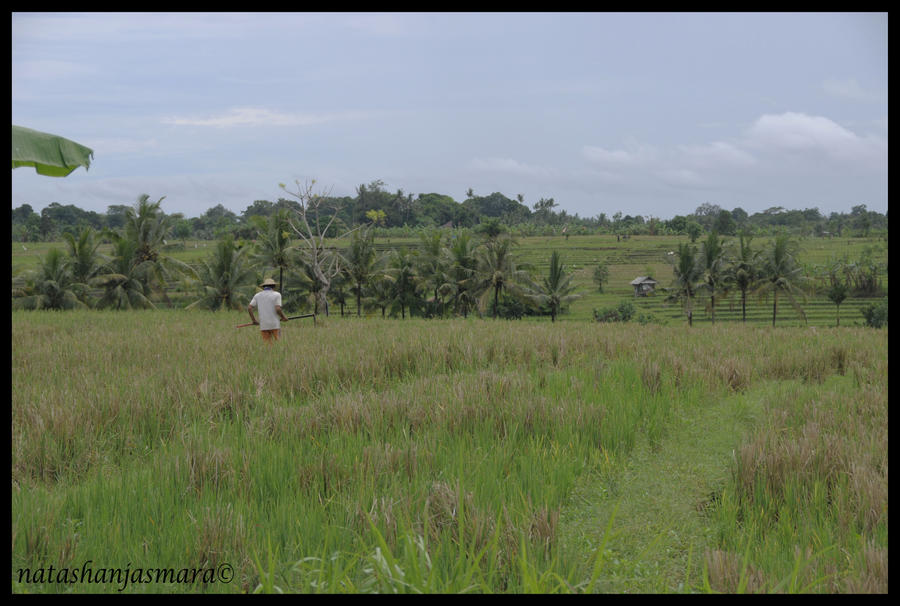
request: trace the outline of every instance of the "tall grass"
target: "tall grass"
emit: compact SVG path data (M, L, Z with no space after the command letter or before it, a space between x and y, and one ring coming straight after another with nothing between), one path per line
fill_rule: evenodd
M854 377L836 374L820 382L807 383L791 381L770 385L756 396L763 398L766 422L751 434L736 455L732 483L722 495L717 512L722 530L720 547L706 555L712 588L722 591L734 591L743 567L746 591L887 593L888 486L888 444L886 388L882 383L888 373L885 359L866 369L854 368ZM754 565L751 570L738 563L743 552Z
M750 394L756 385L795 381L828 394L835 373L845 387L823 409L831 410L853 389L866 394L867 403L829 412L832 422L878 409L886 395L886 334L853 329L808 331L716 326L702 330L583 324L559 325L462 320L440 322L327 319L318 323L288 322L280 342L268 347L252 328L236 329L238 315L146 311L138 312L12 313L12 565L14 591L119 591L118 586L19 582L16 572L25 567L76 567L91 559L96 567L215 567L227 562L236 572L233 583L134 583L126 591L452 592L596 591L604 551L573 558L559 550L559 518L576 483L588 473L613 474L638 440L663 438L673 414L708 405L725 393ZM847 489L836 495L847 524L871 537L854 552L856 568L881 547L880 518L859 526L879 505L880 471L855 474L868 459L845 461L846 478L831 482ZM734 485L744 486L754 456L743 452ZM747 495L732 503L723 496L721 517L748 505ZM886 431L865 444L867 452L886 451ZM850 490L873 485L864 505L850 498ZM719 586L713 567L707 566L711 589ZM731 552L731 538L723 532L721 550ZM785 455L785 466L797 465L798 455ZM813 582L804 576L792 590ZM847 536L828 535L844 546ZM886 558L886 510L883 539Z

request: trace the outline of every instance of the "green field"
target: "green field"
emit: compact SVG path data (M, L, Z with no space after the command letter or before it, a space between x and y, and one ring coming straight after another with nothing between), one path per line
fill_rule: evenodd
M122 312L12 312L11 574L13 592L140 593L178 592L429 593L686 593L727 592L887 593L887 330L787 326L671 323L667 326L584 322L325 318L287 323L282 340L269 348L252 329L236 329L246 313L162 310ZM529 247L537 260L557 245L580 270L608 251L571 240L536 241ZM623 263L623 278L653 262L656 245L633 238L629 249L647 251L645 260ZM581 318L604 300L599 295L571 312Z
M616 306L623 301L632 301L638 313L651 316L657 324L679 324L687 321L679 306L667 303L662 288L670 286L673 275L666 253L677 249L677 243L687 241L686 237L656 236L634 236L620 241L613 235L583 235L566 238L562 236L519 238L515 253L520 261L531 264L538 277L546 273L552 251L558 250L568 271L574 273L573 282L582 296L558 319L576 321L591 320L593 310ZM884 238L859 238L845 239L805 238L800 240L799 262L810 269L845 256L851 261L859 260L866 248L876 250L875 259L887 264L887 244ZM809 326L835 326L837 309L824 294L810 293L802 303ZM12 243L12 274L37 267L39 257L52 247L66 249L61 243ZM207 257L215 246L215 242L189 241L175 244L167 254L193 264ZM747 322L758 325L772 324L771 301L750 296L747 305ZM735 291L716 304L716 321L727 322L741 321L740 293ZM873 302L870 298L850 297L841 305L841 325L862 324L861 308ZM637 277L649 274L659 282L657 292L647 297L635 297L630 282ZM780 302L777 319L778 326L805 325L797 312L785 302ZM396 247L418 247L420 241L415 238L380 238L376 240L377 249L383 252ZM603 262L609 269L609 280L602 293L598 292L592 278L594 267ZM695 307L694 323L711 323L711 315L701 299ZM772 238L754 238L754 249L765 249ZM882 280L886 291L888 278L885 270ZM345 311L355 313L353 301ZM170 295L175 301L180 299L176 292ZM335 247L346 245L343 241L337 241ZM108 252L108 247L101 246L100 252Z

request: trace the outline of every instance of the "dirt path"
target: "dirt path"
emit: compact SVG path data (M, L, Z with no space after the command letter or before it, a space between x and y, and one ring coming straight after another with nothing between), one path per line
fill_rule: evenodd
M594 590L606 593L663 593L683 591L690 562L689 586L697 586L700 581L704 549L714 542L714 531L702 510L713 494L721 490L729 476L733 453L761 407L760 398L744 393L681 415L656 447L640 442L614 477L593 478L576 490L570 506L561 512L560 544L581 554L584 561L601 543L611 516L615 513L612 538L607 541L605 563Z

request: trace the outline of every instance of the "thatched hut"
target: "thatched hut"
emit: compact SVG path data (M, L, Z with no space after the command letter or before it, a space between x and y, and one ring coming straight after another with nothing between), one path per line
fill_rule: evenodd
M646 296L654 291L658 282L651 277L647 276L640 276L632 280L630 284L634 287L634 296Z

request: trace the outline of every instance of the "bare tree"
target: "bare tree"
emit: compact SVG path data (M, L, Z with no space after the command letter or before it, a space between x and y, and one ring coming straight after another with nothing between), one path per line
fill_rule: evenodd
M299 208L294 219L290 221L290 225L304 243L299 248L306 262L316 278L323 286L316 293L316 309L323 309L328 316L327 296L333 280L338 276L341 270L341 256L334 250L327 248L325 240L337 217L337 211L330 196L330 189L319 194L313 189L317 181L313 179L302 184L295 179L296 191L289 190L283 183L278 184L284 191L299 201ZM355 230L348 230L337 237L343 237Z

